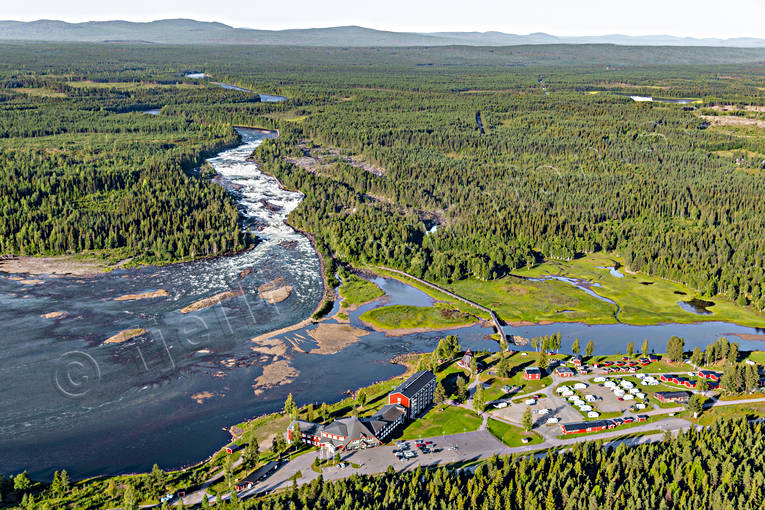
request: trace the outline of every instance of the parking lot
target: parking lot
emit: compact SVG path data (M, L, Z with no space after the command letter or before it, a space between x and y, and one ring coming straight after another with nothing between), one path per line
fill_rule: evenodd
M421 455L426 456L430 454L438 454L443 451L443 447L431 440L426 440L422 441L399 441L392 450L392 453L398 461L403 462L415 459ZM453 449L450 445L447 449Z
M559 423L563 423L571 421L578 421L582 419L581 414L575 409L563 398L544 396L536 400L536 403L530 406L524 403L513 404L503 409L492 410L492 414L500 417L520 425L522 422L523 415L527 408L531 408L535 427L546 423L549 418L556 417L559 419ZM542 409L546 409L550 411L543 415L538 413Z
M594 405L601 413L623 412L630 409L630 407L636 403L636 401L620 401L609 388L601 386L597 383L592 382L583 393L594 395L597 399Z

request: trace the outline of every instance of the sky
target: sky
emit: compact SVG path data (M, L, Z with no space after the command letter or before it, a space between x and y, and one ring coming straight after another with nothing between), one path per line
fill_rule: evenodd
M360 0L113 0L0 0L0 19L28 21L39 19L57 19L73 22L120 19L134 21L147 21L170 18L188 18L206 21L217 21L237 27L265 29L301 28L356 25L385 30L426 32L441 31L497 31L520 34L543 32L555 35L595 35L614 34L639 35L665 34L694 37L752 37L765 38L765 0L590 0L391 0L373 2Z

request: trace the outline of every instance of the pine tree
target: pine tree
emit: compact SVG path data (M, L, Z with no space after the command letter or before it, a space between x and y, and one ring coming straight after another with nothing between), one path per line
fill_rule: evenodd
M467 394L468 394L466 386L466 380L462 376L458 376L456 380L456 387L457 389L456 394L456 398L458 402L463 403L467 398Z
M292 393L289 393L284 405L284 413L291 417L292 419L296 419L297 411L297 407L293 397Z
M479 379L476 385L476 388L473 395L473 408L476 412L480 414L484 410L485 402L484 389L482 384Z
M444 402L446 398L446 393L442 381L438 380L434 393L434 401L436 404L440 404Z
M129 483L125 488L123 495L123 510L138 510L138 500L135 488Z
M701 366L703 359L703 355L699 347L695 347L692 353L690 358L691 364L697 367Z
M533 419L531 407L527 407L523 414L522 419L522 425L525 431L530 432L533 427Z

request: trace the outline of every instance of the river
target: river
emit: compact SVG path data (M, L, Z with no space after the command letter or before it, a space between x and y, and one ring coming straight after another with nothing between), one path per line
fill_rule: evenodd
M168 469L201 461L229 439L223 428L250 417L280 409L288 393L293 393L298 403L337 401L346 391L403 373L404 367L389 362L397 354L434 349L443 331L392 337L366 329L359 341L332 354L312 354L314 325L278 335L273 350L254 351L252 337L300 322L311 314L323 295L318 259L308 240L285 224L286 215L298 205L302 195L281 189L276 180L261 173L246 157L270 134L241 128L242 144L209 160L239 203L246 224L262 239L255 249L233 256L169 266L115 271L89 279L36 277L31 282L18 279L27 275L0 274L0 318L7 333L0 336L0 407L0 473L11 474L26 469L35 477L49 477L55 469L65 468L75 477L151 470L154 463ZM703 346L722 335L762 331L724 323L647 326L562 324L506 328L508 334L532 337L561 331L564 351L575 338L595 341L596 353L623 352L631 339L638 348L644 337L655 351L664 350L669 335L685 336L687 346ZM364 329L358 315L373 307L393 304L432 305L433 298L392 278L375 278L388 296L349 313L350 325ZM473 326L448 331L458 336L462 345L475 350L496 350L490 328ZM272 305L258 296L258 287L279 277L294 288L289 298ZM198 312L183 314L180 309L200 299L231 289L245 294ZM145 328L148 335L122 344L102 344L110 336L127 328ZM168 296L136 301L114 301L119 296L163 289ZM760 347L759 341L739 341L743 349ZM278 380L263 380L268 371L277 372ZM58 319L41 317L51 312L64 312Z

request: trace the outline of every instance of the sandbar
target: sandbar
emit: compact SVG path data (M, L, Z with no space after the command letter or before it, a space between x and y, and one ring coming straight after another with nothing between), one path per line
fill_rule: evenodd
M365 330L346 324L339 324L321 323L315 328L307 332L312 338L318 342L318 347L311 350L309 354L323 354L321 355L333 354L359 341L362 336L369 334Z
M165 297L169 296L169 292L163 289L159 289L159 290L142 293L130 294L126 294L113 299L116 301L131 301L136 300L149 299L161 297Z
M107 339L102 343L106 344L118 344L146 334L149 332L143 328L135 328L133 329L128 329L121 331L115 335Z
M185 314L188 313L201 310L207 308L224 301L236 297L242 296L244 292L240 290L238 291L226 291L207 298L202 299L191 304L181 309L180 312Z

